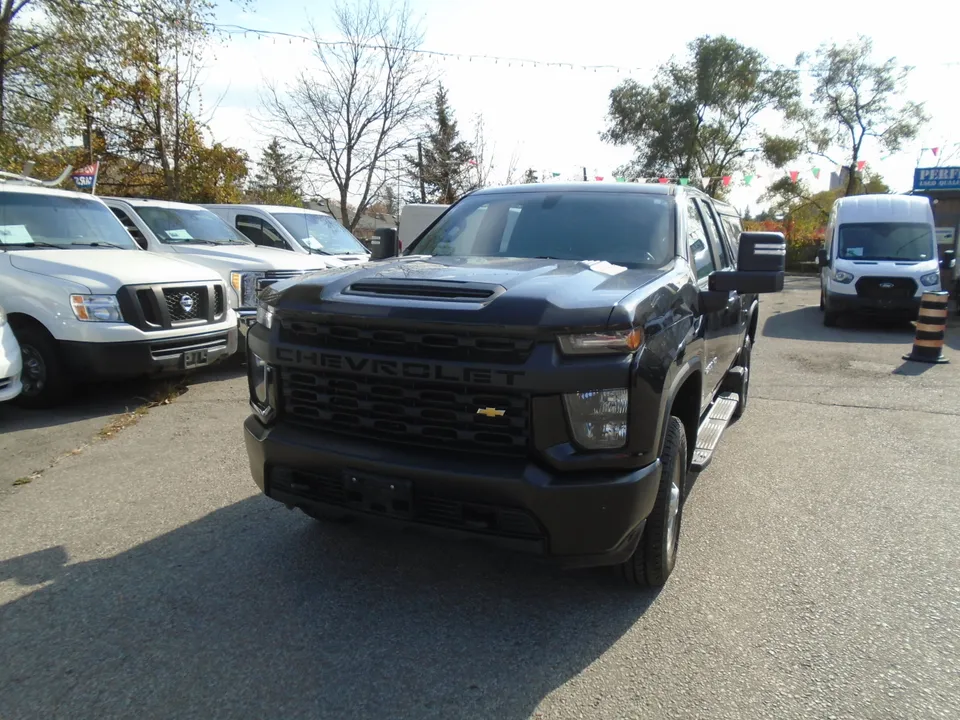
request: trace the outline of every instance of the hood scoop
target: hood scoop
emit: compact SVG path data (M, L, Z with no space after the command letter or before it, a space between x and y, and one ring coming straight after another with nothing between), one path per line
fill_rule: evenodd
M506 291L502 286L458 281L428 280L390 280L370 279L354 282L344 290L342 294L376 297L404 298L408 299L474 303L488 301Z

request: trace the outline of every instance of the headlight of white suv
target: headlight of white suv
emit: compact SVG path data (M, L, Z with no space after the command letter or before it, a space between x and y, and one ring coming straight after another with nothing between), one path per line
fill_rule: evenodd
M239 299L239 307L244 308L251 308L256 306L257 302L257 281L265 276L265 272L251 271L232 271L230 275L232 288L237 292Z
M838 282L842 284L848 284L854 279L854 275L848 272L840 270L835 270L833 275L833 279Z
M122 314L116 296L112 295L70 295L70 303L77 320L88 322L123 322Z
M920 281L924 286L929 287L939 284L940 276L939 270L922 276L920 279Z

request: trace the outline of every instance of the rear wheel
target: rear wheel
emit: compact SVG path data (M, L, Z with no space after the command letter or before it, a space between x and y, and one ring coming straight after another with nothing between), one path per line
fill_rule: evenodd
M654 507L646 522L639 544L631 557L618 567L625 581L639 587L662 587L675 567L677 555L682 513L681 501L687 469L687 442L683 424L677 417L671 416L667 424L664 448L661 458L662 467L660 484Z
M44 329L30 325L19 324L14 329L14 333L20 346L22 358L22 391L15 401L19 406L33 409L50 408L62 403L70 396L71 384L62 364L56 342Z

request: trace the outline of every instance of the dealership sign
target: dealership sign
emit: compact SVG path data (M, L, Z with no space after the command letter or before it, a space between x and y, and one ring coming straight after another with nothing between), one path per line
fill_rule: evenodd
M915 168L913 190L960 190L960 167L933 167L931 168Z

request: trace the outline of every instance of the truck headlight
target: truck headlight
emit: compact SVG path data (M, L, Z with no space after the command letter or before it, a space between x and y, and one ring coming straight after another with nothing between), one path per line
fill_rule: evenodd
M116 296L112 295L70 295L70 303L77 320L88 322L124 322Z
M853 274L840 270L836 270L833 275L833 279L837 282L844 284L849 284L854 278Z
M248 381L250 396L250 404L252 409L262 422L267 423L271 421L275 415L275 393L274 370L268 363L253 352L248 350Z
M643 342L643 334L641 329L633 329L629 330L615 330L593 333L557 336L561 352L565 355L580 355L625 354L637 350Z
M628 390L624 388L567 393L563 396L567 414L574 441L579 445L588 449L613 449L623 447L627 438Z
M939 270L922 276L919 281L925 286L930 287L938 284L940 279L940 275Z
M257 302L257 309L256 322L271 330L275 312L275 308L262 300Z
M230 276L232 288L237 292L239 299L239 307L243 308L248 307L255 307L257 303L257 281L265 276L265 272L251 271L231 271Z

